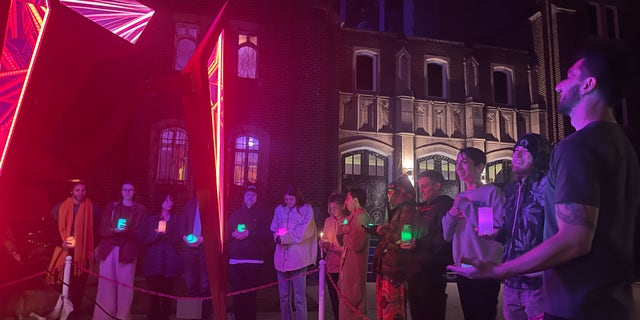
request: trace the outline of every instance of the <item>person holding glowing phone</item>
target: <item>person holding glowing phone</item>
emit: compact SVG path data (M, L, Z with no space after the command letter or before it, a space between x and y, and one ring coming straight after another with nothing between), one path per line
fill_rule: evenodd
M171 294L178 276L182 275L181 234L181 217L172 213L174 203L172 195L166 194L162 200L161 210L159 214L146 216L143 220L139 229L139 238L142 246L141 255L142 266L141 271L145 277L150 290L166 294ZM166 298L151 294L147 316L148 319L167 320L171 313L171 299Z
M229 247L229 259L228 278L232 292L253 288L259 286L264 264L267 244L271 236L269 229L270 219L270 214L257 204L258 192L256 185L250 184L245 187L242 207L232 213L228 221L226 231ZM257 310L256 291L233 295L233 311L236 320L255 320Z
M122 185L121 192L122 200L108 204L102 214L100 221L99 233L102 238L96 250L96 257L100 262L98 286L97 290L96 301L103 309L96 305L93 316L93 320L111 319L115 317L121 319L129 319L133 296L133 287L137 257L140 250L140 243L137 231L141 221L147 214L147 208L135 201L135 188L132 183L127 182ZM117 285L118 282L125 285Z

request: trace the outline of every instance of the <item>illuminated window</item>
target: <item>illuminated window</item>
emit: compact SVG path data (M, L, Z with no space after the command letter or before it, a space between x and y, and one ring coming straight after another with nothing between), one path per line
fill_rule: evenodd
M500 66L495 66L497 67L493 67L492 78L493 87L494 91L494 102L498 104L513 104L513 72L508 68Z
M417 174L429 170L435 170L441 172L443 176L446 181L456 181L457 179L455 168L455 160L441 155L430 155L417 160L418 165L418 169Z
M388 161L386 157L371 151L362 150L349 153L343 155L343 174L346 176L360 176L379 177L383 177L386 175L388 168Z
M355 57L355 86L357 90L376 91L377 75L378 70L377 66L378 62L378 57L377 53L367 50L361 50L356 52Z
M188 175L188 143L187 134L185 130L178 128L168 128L161 131L159 139L158 161L156 178L159 183L184 183Z
M235 139L234 168L234 184L241 186L247 182L256 183L258 175L259 153L260 146L259 141L257 138L250 136L241 136Z
M503 186L507 183L513 180L512 175L512 164L511 160L506 159L502 159L487 164L486 169L486 182L492 183L498 186Z
M253 79L256 79L257 75L257 60L258 38L257 36L248 35L240 34L238 38L238 77Z
M426 60L425 72L426 88L427 96L436 97L447 98L447 86L448 82L447 71L447 63L445 60L437 58L430 58Z

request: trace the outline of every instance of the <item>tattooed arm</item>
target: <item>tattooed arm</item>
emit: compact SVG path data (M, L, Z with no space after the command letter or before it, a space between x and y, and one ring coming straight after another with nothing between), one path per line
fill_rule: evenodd
M476 259L465 260L476 268L464 268L454 267L450 269L471 278L503 278L540 271L554 267L584 255L590 251L597 224L598 208L592 206L570 203L572 204L556 204L555 208L559 231L556 234L528 252L518 258L496 266Z

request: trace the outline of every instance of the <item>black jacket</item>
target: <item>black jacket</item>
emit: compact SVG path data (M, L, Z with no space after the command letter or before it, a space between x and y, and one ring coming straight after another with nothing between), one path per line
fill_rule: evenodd
M538 245L543 241L544 220L545 215L544 200L544 188L547 182L546 172L535 170L523 182L517 181L512 182L504 187L505 205L504 216L504 225L498 234L497 240L504 244L503 257L503 261L513 260Z

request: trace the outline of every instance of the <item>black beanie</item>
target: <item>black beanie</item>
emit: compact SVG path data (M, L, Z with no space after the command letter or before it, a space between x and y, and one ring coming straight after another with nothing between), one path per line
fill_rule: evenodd
M551 148L548 142L542 137L538 134L532 133L527 133L520 137L514 146L514 152L516 147L521 146L527 149L532 156L534 163L534 167L545 170L548 169L548 164L550 153Z

